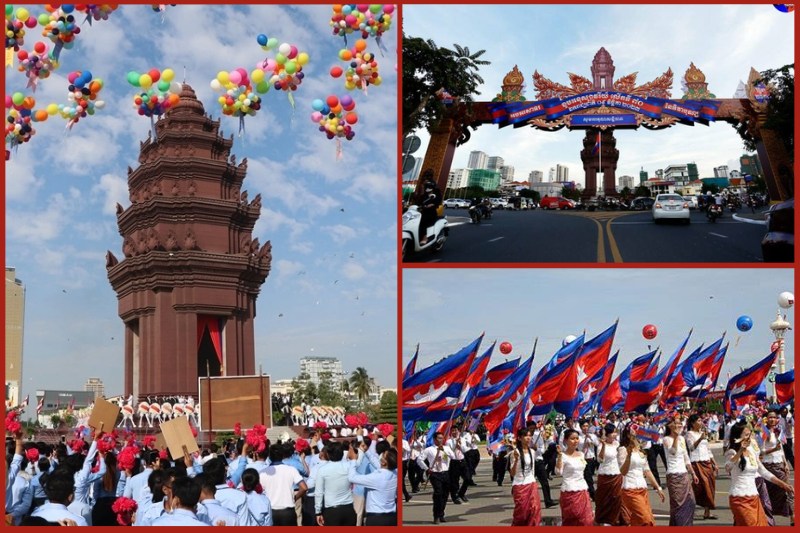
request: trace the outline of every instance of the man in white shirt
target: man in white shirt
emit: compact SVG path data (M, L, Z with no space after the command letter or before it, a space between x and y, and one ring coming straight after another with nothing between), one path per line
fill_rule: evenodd
M201 493L201 488L200 484L196 479L188 477L178 477L173 481L172 490L172 508L171 512L163 514L152 522L151 526L209 526L198 518L196 514L197 506Z
M453 452L450 448L444 445L444 435L437 431L434 435L434 445L425 449L417 459L417 463L421 469L429 474L429 480L433 488L433 523L446 522L444 513L450 489L449 484L449 467Z
M273 519L273 526L297 526L297 516L295 508L295 501L302 498L307 490L307 486L298 470L292 466L283 464L283 450L281 445L275 444L270 446L269 456L271 463L264 472L260 473L260 482L272 505ZM293 488L297 483L299 492L295 493Z
M468 449L465 453L465 460L470 472L470 480L468 484L470 486L478 486L474 481L477 467L480 461L479 442L479 436L474 432L465 429L462 435L462 439Z
M582 452L586 460L586 465L584 469L584 478L587 483L590 496L593 502L595 498L594 473L599 465L596 458L596 451L599 441L595 435L589 431L589 422L586 420L580 420L580 426L581 434L579 438L578 450Z
M424 478L424 470L420 468L417 463L417 459L421 454L425 448L425 434L423 433L410 442L411 448L411 455L409 465L409 480L411 487L411 493L419 493L419 486L422 482Z
M449 466L450 488L450 492L453 503L459 505L463 502L468 502L469 500L466 495L467 489L472 479L470 472L465 460L465 455L469 447L461 438L461 434L458 428L454 427L451 430L451 438L447 440L446 445L452 452L452 458Z
M57 522L65 519L73 521L80 526L89 526L84 518L69 511L67 507L74 495L74 478L69 472L54 472L48 477L45 489L48 500L48 502L36 509L31 515L35 517L40 517L50 522Z
M226 482L227 472L227 463L223 457L217 457L207 461L203 468L203 474L205 479L215 485L216 489L214 497L221 505L234 513L237 517L238 522L237 525L244 526L248 526L255 525L255 521L249 512L247 505L247 498L245 493L234 488L229 487ZM245 465L240 464L239 468Z
M216 526L222 525L227 526L237 526L241 525L236 514L222 505L215 497L217 490L215 483L209 478L204 475L200 475L195 478L201 485L201 491L199 503L197 509L197 518L209 525Z
M558 504L553 501L550 491L549 478L545 461L544 456L549 444L548 440L544 436L544 430L540 422L532 435L532 446L535 451L534 474L541 487L546 508L550 508Z

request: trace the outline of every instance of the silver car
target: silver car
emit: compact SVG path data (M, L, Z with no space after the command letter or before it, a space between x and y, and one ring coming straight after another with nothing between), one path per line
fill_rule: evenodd
M658 224L662 220L676 219L681 220L686 224L690 224L690 212L688 202L681 196L677 194L658 194L652 208L652 214L654 222Z

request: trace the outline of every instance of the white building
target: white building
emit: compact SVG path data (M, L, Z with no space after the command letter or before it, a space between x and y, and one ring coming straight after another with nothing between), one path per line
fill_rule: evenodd
M270 389L272 393L285 394L291 393L293 389L292 386L293 379L283 379L281 380L270 380Z
M727 165L721 165L723 166L716 167L713 169L714 173L714 177L729 178L728 167Z
M551 167L548 172L548 181L551 182L555 182L556 180L556 169L555 167Z
M563 165L557 164L556 167L556 177L555 181L561 182L565 182L569 181L569 168Z
M461 168L459 169L451 169L448 176L447 187L449 189L455 189L464 188L467 186L469 177L469 169Z
M543 180L543 175L542 171L534 170L529 173L529 180L527 180L531 183L541 183Z
M488 158L487 154L481 151L472 151L470 154L467 167L471 169L486 169L488 162Z
M501 169L504 165L504 158L497 156L492 156L488 158L487 167L489 169Z
M619 186L621 190L627 187L632 190L634 187L634 177L625 175L619 177Z
M514 166L506 165L500 167L501 179L501 183L508 183L514 181L514 175L515 171Z
M663 179L666 181L671 181L677 184L683 184L688 183L689 179L688 167L685 163L681 165L668 165L664 171ZM656 177L658 177L658 170L656 173Z
M90 377L84 386L84 391L90 392L94 392L96 397L103 397L105 394L104 384L100 378Z
M344 379L344 374L340 359L329 357L306 357L300 359L300 375L305 374L309 376L309 381L318 386L321 382L323 374L329 374L334 384L341 384Z
M560 196L564 184L557 182L541 182L537 183L530 183L529 186L530 190L538 192L542 198L546 196Z

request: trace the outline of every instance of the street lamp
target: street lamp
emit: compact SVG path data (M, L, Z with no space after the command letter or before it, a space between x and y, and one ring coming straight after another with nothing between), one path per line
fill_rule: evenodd
M770 328L773 332L778 343L778 357L777 361L779 374L785 372L784 344L783 340L786 333L791 327L786 315L782 315L780 308L777 313L776 320L770 324ZM778 303L781 308L786 309L790 308L794 303L794 298L792 294L787 292L782 292L778 298Z

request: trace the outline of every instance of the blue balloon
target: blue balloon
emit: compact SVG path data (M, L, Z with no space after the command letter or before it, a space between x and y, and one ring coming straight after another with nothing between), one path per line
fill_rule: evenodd
M268 41L268 37L264 34L259 34L257 37L257 41L259 45L264 46L266 45Z
M325 103L320 99L314 99L312 103L312 107L315 111L319 111L321 112L325 105Z
M743 315L737 319L736 324L738 330L744 332L748 331L752 328L753 324L752 320L749 316Z

